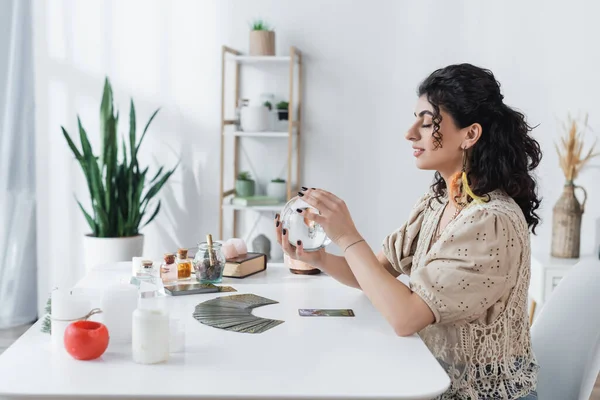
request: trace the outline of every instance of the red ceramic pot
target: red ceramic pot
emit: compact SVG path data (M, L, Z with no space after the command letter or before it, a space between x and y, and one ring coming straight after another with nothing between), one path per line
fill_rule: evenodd
M105 325L97 322L89 321L77 321L70 324L65 330L64 341L65 347L68 353L77 360L92 360L98 358L104 353L108 346L109 340L109 336L108 331Z

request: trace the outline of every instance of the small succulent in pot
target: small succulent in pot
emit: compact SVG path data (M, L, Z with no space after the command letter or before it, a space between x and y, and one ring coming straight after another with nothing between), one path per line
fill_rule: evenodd
M249 197L254 196L255 192L255 182L252 178L250 172L244 171L238 174L235 186L236 195L239 197Z
M267 196L272 197L277 199L283 203L287 200L287 185L285 180L280 178L274 178L268 183L267 188Z
M281 120L288 120L289 116L289 103L285 101L282 101L278 103L276 107L278 111L278 119Z

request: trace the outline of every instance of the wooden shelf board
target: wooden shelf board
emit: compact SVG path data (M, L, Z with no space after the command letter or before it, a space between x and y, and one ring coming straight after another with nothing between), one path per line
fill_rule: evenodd
M270 212L268 211L280 212L286 204L284 203L276 205L245 206L229 204L223 204L223 209L244 210L248 210L259 211Z
M227 135L242 137L263 137L284 138L288 138L290 132L286 131L278 132L274 131L262 132L255 132L237 131L232 132L228 132Z
M268 64L288 64L292 58L289 56L258 56L240 55L235 56L228 56L228 59L239 63L254 64L261 64L259 63Z

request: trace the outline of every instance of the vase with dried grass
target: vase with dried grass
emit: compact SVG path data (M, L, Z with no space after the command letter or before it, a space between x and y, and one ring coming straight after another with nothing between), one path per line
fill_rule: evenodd
M586 116L580 129L577 121L569 116L567 124L562 125L566 133L560 140L560 146L555 144L559 159L560 165L566 179L562 195L556 203L553 209L553 219L551 253L552 257L565 258L579 258L580 252L581 222L587 198L587 193L583 187L574 184L574 182L581 170L589 160L600 153L594 153L596 141L585 154L583 151L584 145L583 136L588 127ZM575 195L575 189L580 189L584 195L581 203Z

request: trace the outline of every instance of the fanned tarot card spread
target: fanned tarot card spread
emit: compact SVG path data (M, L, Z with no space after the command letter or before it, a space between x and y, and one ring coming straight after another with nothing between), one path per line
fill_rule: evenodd
M261 333L281 324L285 321L257 317L252 314L253 309L264 305L277 304L277 301L272 300L252 294L240 294L220 297L206 301L197 305L192 316L204 325L236 332L251 333Z

